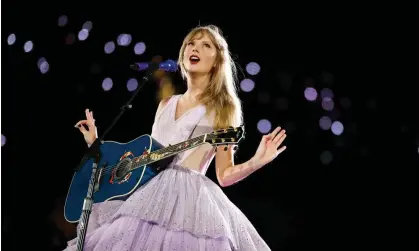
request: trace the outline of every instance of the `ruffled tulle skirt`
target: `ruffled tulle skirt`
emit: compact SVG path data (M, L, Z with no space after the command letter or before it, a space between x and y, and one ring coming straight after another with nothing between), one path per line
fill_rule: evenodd
M114 250L122 251L127 250L192 250L221 250L262 251L270 249L244 214L236 207L213 181L203 175L182 167L176 166L164 171L138 189L125 201L111 201L94 204L90 217L85 242L85 251L93 250L97 251ZM67 251L76 250L77 238L68 242Z

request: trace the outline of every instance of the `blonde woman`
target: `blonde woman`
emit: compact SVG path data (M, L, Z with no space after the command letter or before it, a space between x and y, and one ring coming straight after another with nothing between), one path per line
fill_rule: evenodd
M226 196L217 184L205 176L208 167L215 156L216 175L219 185L223 187L229 186L245 178L275 159L286 147L281 145L286 137L285 131L278 127L270 134L263 136L254 156L244 163L234 164L234 147L229 147L225 151L224 146L216 147L205 144L177 155L167 168L137 190L125 201L110 201L94 204L85 240L85 250L154 250L218 250L262 251L270 249L247 218ZM179 53L179 63L182 75L187 82L187 90L184 94L171 96L160 103L156 113L151 136L164 145L175 144L186 140L190 137L200 135L231 126L235 127L242 124L242 114L241 103L236 93L235 80L236 69L230 55L228 46L219 29L214 25L194 28L185 38ZM88 144L92 144L97 135L92 112L86 109L86 120L79 121L77 125ZM75 250L76 239L72 239L66 250ZM85 130L82 124L88 125L89 130Z

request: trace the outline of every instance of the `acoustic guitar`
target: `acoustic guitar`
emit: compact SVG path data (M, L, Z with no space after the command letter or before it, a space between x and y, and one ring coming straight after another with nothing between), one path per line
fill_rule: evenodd
M217 146L220 145L238 145L244 137L244 126L218 130L192 138L174 145L170 145L165 147L149 135L145 134L127 143L123 143L112 141L104 141L100 146L101 158L98 163L96 184L93 195L93 203L103 202L109 200L126 200L135 190L149 181L167 167L173 159L176 154L196 147L206 143ZM74 223L78 222L82 214L84 199L87 193L92 172L93 159L89 159L73 176L67 195L64 208L64 213L65 219L69 222Z

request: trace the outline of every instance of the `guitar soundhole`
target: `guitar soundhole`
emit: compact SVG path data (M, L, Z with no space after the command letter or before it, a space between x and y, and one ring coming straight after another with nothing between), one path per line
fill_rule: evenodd
M122 178L130 171L132 163L131 159L127 158L126 158L119 162L119 163L117 167L116 168L115 173L115 177L116 179L120 179Z

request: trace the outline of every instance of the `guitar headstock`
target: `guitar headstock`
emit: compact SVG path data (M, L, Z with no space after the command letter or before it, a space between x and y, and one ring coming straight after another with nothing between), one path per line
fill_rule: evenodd
M222 145L235 144L239 144L241 140L245 138L245 132L243 124L242 126L236 127L231 127L224 129L217 130L207 134L205 140L205 142L209 143L213 145Z

